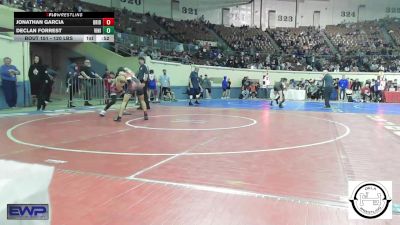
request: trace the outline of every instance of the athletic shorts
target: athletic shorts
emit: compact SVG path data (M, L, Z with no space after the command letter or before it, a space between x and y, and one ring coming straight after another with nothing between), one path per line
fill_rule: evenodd
M119 92L117 92L111 91L110 96L121 96L125 93L123 91Z
M128 82L128 84L127 93L133 95L134 95L136 91L137 96L145 94L144 93L143 88L140 87L141 83L137 78L132 78L132 80ZM130 85L131 83L132 81L132 85Z
M136 93L138 96L143 95L144 95L144 91L143 88L138 88L136 91Z
M200 93L200 88L190 88L190 95L194 96L195 95L199 95Z
M155 90L156 88L156 84L149 83L148 86L149 89L151 90Z

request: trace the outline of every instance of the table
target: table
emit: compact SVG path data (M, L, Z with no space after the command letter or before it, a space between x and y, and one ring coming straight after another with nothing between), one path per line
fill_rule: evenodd
M306 94L305 90L300 90L290 89L285 91L284 90L285 99L288 100L305 100L306 98ZM271 99L274 98L274 93L273 88L270 93L270 97Z
M384 98L386 103L400 103L400 92L396 92L386 91L384 93Z

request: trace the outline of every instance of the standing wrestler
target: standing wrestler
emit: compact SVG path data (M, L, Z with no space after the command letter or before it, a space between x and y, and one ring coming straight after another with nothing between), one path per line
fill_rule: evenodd
M104 117L106 113L106 112L111 106L115 104L118 97L123 95L124 93L124 86L126 85L127 81L125 76L119 76L114 79L112 79L110 87L110 97L111 99L105 107L99 114L100 116Z
M117 77L121 76L125 76L127 81L127 89L122 101L118 115L113 121L120 122L125 109L127 105L129 100L135 92L136 90L136 93L141 104L141 106L144 112L144 120L148 120L147 108L146 105L145 98L144 85L139 79L135 77L135 74L129 69L124 67L124 71L121 71L117 73Z
M287 78L281 78L281 80L280 81L275 83L274 88L274 94L275 98L271 100L271 101L270 105L273 106L273 101L277 101L276 102L279 106L279 108L283 108L283 105L282 105L285 100L284 91L286 87Z

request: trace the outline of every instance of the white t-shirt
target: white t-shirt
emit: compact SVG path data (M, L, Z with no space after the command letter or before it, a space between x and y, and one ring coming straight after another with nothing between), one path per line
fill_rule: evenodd
M263 77L263 81L262 88L267 88L268 84L269 86L271 82L269 76L268 77L267 75Z
M155 79L155 75L153 74L149 74L149 79L150 81Z
M379 88L378 86L378 90L383 91L384 90L386 85L386 81L385 80L381 80L380 83Z

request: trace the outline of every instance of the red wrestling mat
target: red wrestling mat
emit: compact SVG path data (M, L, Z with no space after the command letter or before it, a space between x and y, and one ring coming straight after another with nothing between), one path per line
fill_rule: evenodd
M54 165L57 169L51 188L54 225L80 224L285 224L358 224L347 220L347 180L392 180L394 202L399 202L400 186L398 149L400 138L377 121L361 114L355 115L346 114L223 109L154 107L150 112L150 121L142 121L142 112L134 112L132 116L126 116L120 124L112 121L113 111L102 119L95 113L8 118L1 119L0 158L20 161Z

